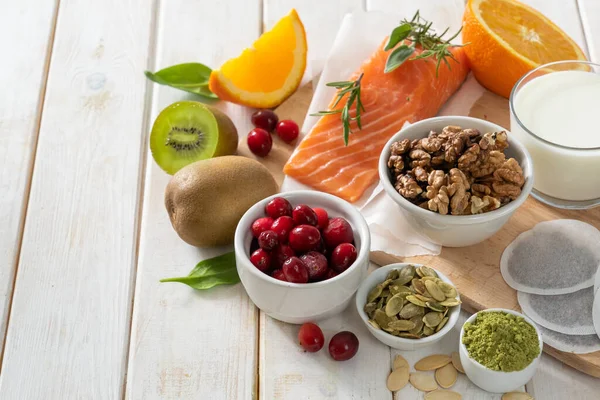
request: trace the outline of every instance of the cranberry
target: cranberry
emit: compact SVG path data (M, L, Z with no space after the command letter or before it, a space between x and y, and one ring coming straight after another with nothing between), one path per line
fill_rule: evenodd
M329 220L327 227L323 230L323 234L325 242L328 247L332 249L342 243L351 243L353 240L353 234L352 229L350 225L345 219L340 217L336 217Z
M265 250L270 251L277 247L279 244L277 233L271 230L268 230L261 233L258 238L258 242L260 247Z
M341 273L347 269L353 264L357 257L357 250L352 244L348 243L342 243L335 248L332 252L330 258L331 263L331 267L336 271Z
M320 241L321 237L319 230L316 227L308 225L300 225L291 230L289 237L289 243L292 248L293 249L298 252L304 252L316 249Z
M284 262L288 259L296 255L293 249L289 245L283 244L274 249L272 253L272 263L274 268L281 268Z
M251 119L252 123L255 127L263 129L269 132L273 131L275 129L278 122L278 117L273 111L266 109L262 109L264 110L259 110L252 114Z
M278 123L276 127L276 131L278 135L284 142L289 143L293 141L298 137L299 131L299 127L294 121L290 120L283 120Z
M328 262L326 257L322 254L318 252L314 251L310 251L299 258L303 261L308 271L310 281L318 281L324 278L328 268Z
M323 347L324 343L324 336L322 331L318 325L309 322L302 325L298 333L298 339L301 346L308 352L317 352Z
M355 356L357 352L359 347L359 343L358 339L354 333L347 331L343 331L334 335L331 339L329 343L328 349L331 356L334 360L339 361L343 361L348 360Z
M290 202L284 198L280 197L276 197L267 203L265 207L265 213L270 217L274 219L283 216L292 216L292 206Z
M307 224L308 225L317 226L318 220L317 214L308 205L302 204L297 206L293 210L292 215L294 223L297 225Z
M288 216L283 216L276 219L271 226L271 230L275 232L278 236L280 243L287 243L289 234L294 227L294 223L292 218Z
M308 271L305 265L299 258L295 257L291 257L284 262L282 268L285 277L288 282L299 283L307 283L309 278Z
M317 227L321 230L325 229L327 226L329 222L328 214L327 211L322 208L313 208L313 210L317 216L318 224L317 222Z
M265 272L270 269L271 263L271 254L263 249L259 248L259 249L253 252L250 258L252 264L256 266L260 271Z
M274 221L273 218L267 217L262 217L264 218L259 218L252 223L251 229L252 233L255 238L258 238L261 233L267 230L270 230Z
M260 128L255 128L248 134L247 138L247 142L248 146L252 153L260 157L264 157L268 155L272 147L272 138L270 134L265 130Z
M338 275L338 273L332 269L328 269L326 272L324 280L330 279Z
M276 279L283 281L287 281L287 280L282 270L283 269L276 269L272 272L271 276Z

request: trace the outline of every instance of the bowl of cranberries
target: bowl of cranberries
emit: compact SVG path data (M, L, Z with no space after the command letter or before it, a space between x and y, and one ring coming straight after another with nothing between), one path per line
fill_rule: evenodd
M367 274L370 236L366 221L355 207L338 197L315 191L292 191L271 196L257 203L246 212L237 226L234 242L237 270L241 280L250 298L261 310L274 318L285 322L298 324L323 319L338 313L347 307L358 287Z

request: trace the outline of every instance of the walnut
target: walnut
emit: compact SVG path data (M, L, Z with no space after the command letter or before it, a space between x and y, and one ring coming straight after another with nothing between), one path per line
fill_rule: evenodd
M438 167L444 164L445 162L445 156L443 151L439 151L432 154L431 163L432 166L437 167Z
M487 195L491 195L491 190L490 186L480 183L473 183L471 186L471 192L472 196L476 196L477 197L482 198Z
M472 142L475 141L480 138L481 134L479 130L470 128L466 128L468 129L464 129L462 133Z
M460 134L454 134L449 137L445 145L445 161L449 163L455 163L462 154L465 148L467 140L467 136Z
M410 164L411 167L414 168L418 166L423 167L429 166L431 162L431 155L423 150L420 149L410 150L409 156L412 160Z
M445 140L439 137L435 133L434 135L430 134L430 136L426 138L421 139L419 142L421 148L429 153L434 153L440 150L442 146L445 142Z
M464 171L471 171L472 167L477 163L479 155L481 151L480 147L477 143L467 149L464 153L458 160L458 168Z
M443 128L442 131L441 135L443 135L447 137L452 135L453 134L460 133L463 131L462 127L458 126L447 126Z
M409 139L404 139L401 141L399 141L392 143L391 148L390 146L391 155L402 155L408 152L411 148L411 143Z
M416 197L423 192L423 190L412 176L408 175L399 175L396 180L395 189L404 197L408 199L412 199Z
M477 196L473 195L470 200L470 208L471 214L476 214L485 212L493 210L499 208L501 205L500 201L494 197L486 195L481 198Z
M405 167L404 158L402 155L391 155L389 159L388 160L388 168L390 168L395 176L399 175L403 172Z
M495 170L493 175L496 180L511 183L518 186L520 188L522 187L525 181L522 169L518 163L514 158L510 158Z
M475 166L469 170L474 177L477 178L483 177L492 174L499 167L504 163L505 159L504 153L497 151L491 151L484 161L476 166Z
M416 166L412 171L412 173L417 181L426 182L427 182L428 178L428 174L426 170L422 167L420 166Z
M436 212L436 211L440 214L444 215L448 214L449 198L447 188L446 186L442 186L439 191L437 191L435 195L428 202L428 206L429 210Z
M452 215L461 215L468 206L470 195L466 192L470 187L469 181L463 172L456 168L452 168L449 173L449 179L450 183L448 187L448 193L451 197L450 206Z

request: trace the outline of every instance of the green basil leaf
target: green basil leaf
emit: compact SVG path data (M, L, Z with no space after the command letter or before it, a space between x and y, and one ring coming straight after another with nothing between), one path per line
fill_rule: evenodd
M402 45L391 52L387 59L385 68L384 72L386 73L390 72L394 70L404 63L415 51L414 47L410 47L406 45Z
M393 30L388 39L388 41L384 49L386 52L394 47L401 41L407 38L412 30L412 27L410 23L404 23Z
M156 83L168 86L209 98L218 98L215 94L211 92L208 86L209 78L212 70L204 64L198 63L184 63L165 68L155 73L149 71L145 71L146 77Z
M208 289L218 285L234 284L240 282L236 267L234 251L216 257L199 262L194 269L190 272L188 276L182 277L169 278L161 279L160 282L174 282L183 283L195 289L202 290Z

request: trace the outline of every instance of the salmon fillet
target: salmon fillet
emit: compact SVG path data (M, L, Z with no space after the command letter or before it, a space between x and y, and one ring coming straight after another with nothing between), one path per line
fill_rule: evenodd
M462 48L453 48L452 52L457 61L448 59L451 69L442 62L436 79L436 64L434 59L424 59L407 61L394 71L386 74L384 69L388 54L384 49L387 38L373 55L354 74L349 80L355 80L363 73L361 84L361 99L366 111L361 113L362 130L358 130L356 124L352 121L348 147L344 144L342 123L339 114L323 116L303 139L284 167L284 173L300 182L318 190L332 194L351 202L358 200L362 195L378 178L378 159L385 144L407 121L411 123L427 118L435 116L441 107L460 86L467 76L468 70L467 60ZM354 118L355 112L353 104L350 115ZM337 108L346 104L343 99ZM331 102L328 109L332 108L335 97Z

